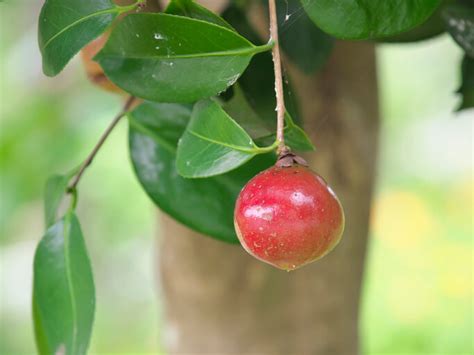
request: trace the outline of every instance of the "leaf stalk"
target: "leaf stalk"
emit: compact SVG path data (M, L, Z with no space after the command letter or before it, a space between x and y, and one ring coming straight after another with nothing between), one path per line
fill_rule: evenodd
M126 115L132 106L136 99L134 96L130 96L125 103L122 109L115 117L111 123L104 132L95 146L83 163L68 189L68 193L73 194L73 197L76 192L76 188L88 166L92 163L95 157L100 149L120 120L120 119Z

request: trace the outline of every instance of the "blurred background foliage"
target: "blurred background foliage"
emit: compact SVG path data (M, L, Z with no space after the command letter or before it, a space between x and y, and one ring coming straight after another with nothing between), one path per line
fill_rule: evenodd
M461 52L447 35L423 42L399 45L380 45L377 50L380 94L383 123L378 181L372 216L372 228L363 293L361 329L364 354L473 354L473 256L472 233L473 170L472 147L474 111L452 112L460 100L454 93L460 82L458 68ZM36 39L36 20L42 1L22 0L0 2L0 186L1 190L0 223L0 354L23 354L35 352L30 311L32 260L35 246L42 233L42 195L44 182L51 173L67 171L82 161L120 106L120 99L88 84L78 59L55 80L43 77ZM112 135L82 182L78 212L92 259L97 287L97 311L91 353L132 353L160 352L160 294L157 286L156 237L159 233L155 209L142 191L132 172L128 157L126 125L124 121ZM323 135L324 121L319 128Z

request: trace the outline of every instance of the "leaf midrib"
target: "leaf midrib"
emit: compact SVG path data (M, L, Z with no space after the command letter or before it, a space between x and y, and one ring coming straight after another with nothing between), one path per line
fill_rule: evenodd
M241 56L252 55L267 51L273 47L273 43L269 43L264 45L259 46L255 46L225 51L208 52L200 53L189 54L175 55L162 55L140 56L130 56L124 55L117 53L101 53L96 57L99 59L121 57L119 58L134 59L148 59L169 60L182 59L199 58L214 57L237 56Z
M72 350L71 354L75 354L76 345L77 339L77 316L76 299L74 291L74 286L72 282L71 262L69 255L69 244L71 225L71 221L72 217L69 213L64 220L64 227L63 231L64 237L64 251L66 275L68 290L70 298L71 304L72 321L73 327Z
M121 12L119 7L115 7L113 8L107 9L92 13L75 21L64 28L54 35L48 40L46 42L43 46L43 50L47 48L55 39L59 37L63 34L68 31L72 28L94 17L106 14L113 13L117 13Z
M253 148L246 148L242 146L238 146L236 145L230 144L209 138L189 129L188 128L188 132L198 138L202 140L207 141L211 143L219 145L224 146L233 150L239 151L248 154L255 154L259 153L259 152L258 148L253 145Z

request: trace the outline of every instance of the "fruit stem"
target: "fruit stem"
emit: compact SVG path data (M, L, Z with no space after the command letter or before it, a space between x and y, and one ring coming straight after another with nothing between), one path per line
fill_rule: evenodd
M276 5L275 0L269 0L270 37L270 41L274 41L274 45L272 49L272 53L274 65L275 83L276 102L277 120L277 131L276 136L278 143L277 153L280 154L289 150L285 145L284 136L284 127L285 109L283 85L282 71L281 62L277 18Z
M125 103L121 111L118 113L102 135L97 143L91 152L81 166L73 181L68 189L68 193L75 194L77 186L80 180L86 169L92 162L100 149L108 137L120 120L123 117L127 114L136 99L134 96L130 96Z

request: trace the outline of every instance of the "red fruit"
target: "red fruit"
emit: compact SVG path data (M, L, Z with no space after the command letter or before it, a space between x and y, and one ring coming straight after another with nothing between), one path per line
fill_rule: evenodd
M280 269L290 271L314 261L326 255L337 245L341 238L344 228L344 216L342 207L336 195L321 177L305 166L293 162L286 167L278 164L262 172L249 181L240 193L236 203L234 215L234 222L237 235L244 249L253 256Z

